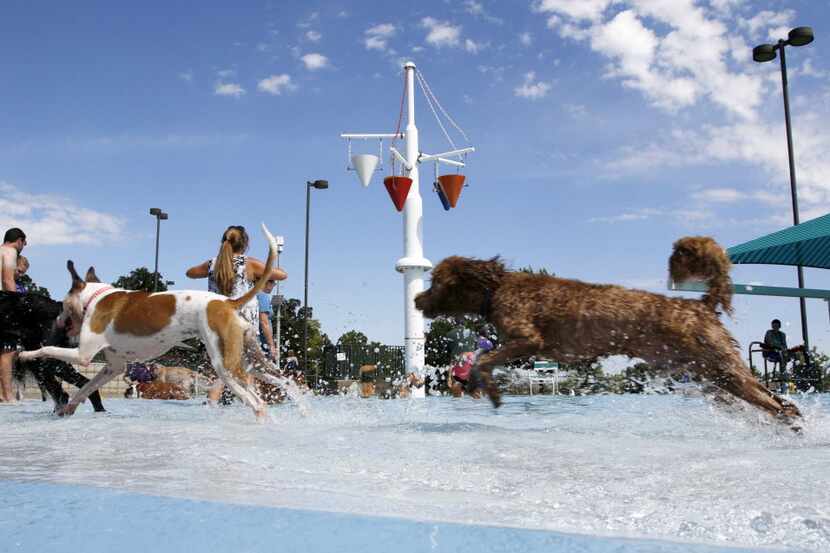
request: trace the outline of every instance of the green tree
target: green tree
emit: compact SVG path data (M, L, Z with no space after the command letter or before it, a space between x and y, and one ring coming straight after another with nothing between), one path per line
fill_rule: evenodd
M337 341L337 345L345 346L358 347L366 346L369 342L367 336L361 332L356 330L350 330L342 335Z
M455 324L452 320L444 317L438 317L431 322L430 327L425 336L425 364L432 367L445 367L451 365L451 346L449 338L449 334L454 330Z
M526 266L518 271L523 272L530 274L540 275L545 276L555 276L555 273L544 268L535 269L531 266Z
M587 386L591 381L595 382L603 378L604 372L601 364L597 360L591 359L593 360L586 360L570 363L563 366L565 370L573 371L577 379L582 380L582 385Z
M812 348L813 356L812 360L815 367L817 368L819 376L819 381L821 385L819 391L824 392L830 391L830 356L822 352L818 352L815 347Z
M28 275L23 275L18 279L19 281L29 293L42 295L48 298L51 298L50 294L47 288L38 286Z
M281 359L285 359L289 350L294 352L302 365L303 359L303 339L304 321L303 317L305 312L299 299L291 298L285 300L280 309L280 332L281 342L279 346L281 354ZM323 363L323 351L325 347L331 345L331 341L328 336L321 331L321 324L317 319L309 318L308 325L308 375L314 374L314 365ZM276 308L271 318L272 328L276 326Z
M425 362L428 366L437 367L446 367L453 363L453 351L460 336L467 331L472 334L473 341L484 325L483 320L478 316L465 316L460 318L448 317L438 317L432 320L430 327L425 336ZM495 337L491 337L495 343Z
M127 276L122 275L116 281L112 283L114 287L129 290L143 290L149 292L153 292L155 278L154 273L145 267L138 267L130 272ZM158 279L158 291L162 292L167 290L167 286L162 275L159 272Z

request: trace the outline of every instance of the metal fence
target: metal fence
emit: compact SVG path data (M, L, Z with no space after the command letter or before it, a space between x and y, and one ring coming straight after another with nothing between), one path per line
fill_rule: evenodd
M395 380L405 374L405 348L401 346L346 346L339 345L326 347L323 352L323 361L321 371L321 378L328 381L349 379L356 380L360 378L359 371L360 367L364 365L372 365L376 366L378 378Z

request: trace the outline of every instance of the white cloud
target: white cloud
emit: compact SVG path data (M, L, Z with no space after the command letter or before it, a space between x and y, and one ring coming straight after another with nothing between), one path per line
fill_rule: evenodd
M382 24L376 25L368 29L364 33L365 37L365 47L370 50L373 49L381 51L385 51L387 48L388 41L397 31L395 25L388 23L384 23Z
M745 196L742 192L732 188L712 188L696 192L692 196L693 199L706 203L733 203L744 200Z
M669 218L678 223L686 225L697 224L708 221L716 216L713 211L702 209L690 209L686 208L676 209L639 208L635 210L624 212L618 215L595 217L589 219L588 222L595 223L623 223L635 221L639 221L661 217Z
M711 188L698 191L692 194L692 199L701 203L710 204L732 204L740 202L755 201L768 205L779 206L786 205L786 197L782 194L777 194L765 191L761 191L743 192L733 188Z
M486 11L482 3L475 0L465 0L464 4L466 12L477 17L485 20L489 22L499 24L504 23L502 19L491 15Z
M235 70L231 69L225 69L217 71L217 74L220 78L225 79L234 75L235 74Z
M297 23L297 28L307 28L311 26L315 22L319 20L319 12L311 12L307 18Z
M811 58L807 58L801 67L795 71L791 71L789 75L798 75L798 74L822 79L828 76L828 72L814 68L812 62Z
M545 13L562 14L579 21L585 20L596 21L600 19L604 11L612 2L612 0L539 0L533 5L533 9L538 12Z
M520 97L527 98L533 100L541 99L547 95L551 88L550 84L545 82L537 81L535 73L531 71L525 74L523 83L514 89L514 95Z
M479 53L479 52L486 46L480 43L477 43L470 39L466 39L465 42L464 47L467 52L475 54Z
M781 12L776 12L765 10L758 13L750 19L739 18L737 21L738 25L748 31L750 38L755 40L763 38L767 38L771 30L785 27L787 31L796 16L794 10L785 10ZM775 40L786 37L786 30L783 35L778 35L774 37Z
M465 0L464 5L465 3L465 11L473 15L480 15L484 14L484 10L483 5L475 0Z
M570 115L573 119L580 119L584 118L588 116L588 110L586 106L581 104L576 104L566 103L562 105L563 110Z
M425 40L429 44L438 48L446 46L454 47L460 45L460 36L462 27L459 25L453 25L446 21L441 21L431 17L424 17L421 21L421 27L429 30Z
M260 80L257 86L257 90L273 95L280 95L285 91L293 90L296 88L291 79L290 75L286 74L282 74L278 75L271 75L270 77Z
M788 191L787 171L788 163L784 123L771 124L756 122L742 122L728 125L706 125L696 130L677 129L657 140L624 149L618 159L608 165L610 172L652 170L697 165L711 165L723 163L743 163L760 167L769 177L766 190L757 190L752 196L761 201L766 201L762 193L771 194L779 198L783 186ZM809 112L800 116L795 138L799 200L808 208L812 205L825 205L830 202L830 159L826 154L830 149L830 136L825 125L827 114Z
M305 33L305 38L310 41L313 42L317 42L322 38L322 34L314 30L310 30Z
M192 71L193 70L187 70L189 71L179 73L178 76L181 79L187 82L192 82L194 75Z
M82 244L95 245L122 238L127 223L119 217L79 206L71 199L57 195L28 193L6 182L0 181L0 228L21 227L27 235L29 246Z
M535 10L549 14L548 26L565 38L589 42L592 49L610 60L605 77L621 80L624 86L639 90L655 105L665 110L674 111L693 105L705 99L723 108L729 115L748 120L757 118L764 90L764 77L755 69L737 73L728 65L730 60L744 62L748 59L746 44L735 32L738 22L724 19L729 15L697 0L674 0L670 3L651 0L613 0L614 7L622 8L617 12L607 9L612 0L592 0L581 2L566 0L543 0L535 4ZM744 26L760 29L760 22L751 21ZM735 6L735 2L719 2L720 7Z
M329 61L327 57L321 54L317 53L310 53L304 55L300 58L305 65L306 69L313 71L325 68L329 65Z
M506 69L504 66L495 66L479 65L477 67L478 71L484 75L488 75L495 81L500 82L504 80L504 73Z
M532 44L533 40L532 34L528 32L524 32L519 35L519 39L520 43L524 46L529 46Z
M215 95L224 96L230 96L238 98L246 93L245 89L240 85L236 83L224 83L220 82L215 85Z

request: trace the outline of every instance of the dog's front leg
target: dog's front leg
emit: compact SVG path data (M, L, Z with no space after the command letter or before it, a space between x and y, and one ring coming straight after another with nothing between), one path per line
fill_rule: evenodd
M107 365L79 390L62 409L56 413L60 416L69 416L73 414L80 403L84 401L87 397L118 375L124 372L127 363L124 359L115 357L111 355L107 355Z
M521 339L510 341L497 350L483 354L472 369L470 377L481 387L485 389L494 407L498 408L501 404L501 393L492 376L492 371L495 366L500 365L517 358L537 354L539 350L537 343L531 340Z
M62 363L55 372L55 376L72 385L79 389L83 388L90 380L78 372L70 364ZM89 399L93 406L95 412L104 412L105 409L102 403L100 394L97 389L89 395ZM64 404L70 399L66 395L66 399L61 403Z

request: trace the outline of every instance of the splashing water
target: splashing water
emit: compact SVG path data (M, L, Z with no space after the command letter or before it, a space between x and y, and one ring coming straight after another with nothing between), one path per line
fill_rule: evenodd
M245 406L211 409L195 401L107 400L108 414L95 414L85 405L69 420L54 419L44 404L32 402L0 408L0 478L93 485L168 496L435 521L503 526L750 547L782 547L819 552L830 550L830 396L814 395L795 398L805 417L801 435L772 423L752 410L729 413L698 397L628 395L575 397L507 397L502 409L494 410L486 400L435 398L388 401L347 397L305 398L311 411L304 417L290 402L270 409L272 423L257 426Z

